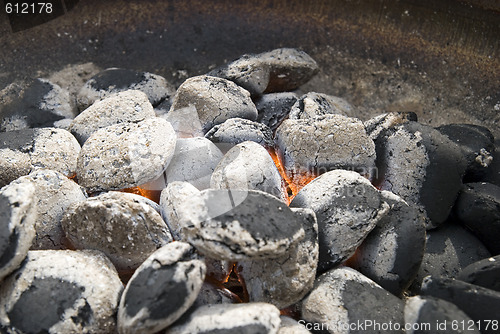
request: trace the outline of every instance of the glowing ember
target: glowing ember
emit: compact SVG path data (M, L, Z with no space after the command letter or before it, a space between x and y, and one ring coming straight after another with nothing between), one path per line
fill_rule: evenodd
M133 187L119 190L123 192L136 194L147 198L157 203L159 203L161 191L159 190L151 190L142 188L138 186L137 187Z
M268 151L272 158L286 184L287 188L287 199L289 204L301 189L313 180L318 176L311 172L304 173L298 174L300 173L290 175L285 171L284 166L279 156L273 149L269 149Z

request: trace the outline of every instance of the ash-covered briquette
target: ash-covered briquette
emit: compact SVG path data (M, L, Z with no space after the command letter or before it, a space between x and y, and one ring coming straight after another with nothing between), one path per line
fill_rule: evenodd
M436 297L447 301L454 304L478 324L480 324L482 334L494 334L498 333L498 327L492 326L486 326L486 322L499 321L500 299L500 292L450 278L427 276L422 283L422 295Z
M160 201L165 219L176 239L187 241L194 245L200 252L209 257L222 260L235 261L253 258L276 258L286 253L288 249L304 238L304 230L302 226L302 219L291 211L284 203L272 195L256 190L228 190L208 189L201 192L188 183L174 182L162 191Z
M94 251L39 250L30 252L20 268L4 280L0 286L0 324L10 332L15 333L69 333L102 334L114 333L116 326L115 316L123 286L114 267L102 253Z
M305 323L300 323L292 318L285 316L281 315L280 318L281 322L280 327L277 334L312 334L306 328Z
M254 120L257 118L257 111L254 104L250 98L250 93L229 80L210 76L197 76L188 79L179 87L175 95L169 114L174 113L187 107L193 106L196 108L203 132L205 133L215 125L220 124L231 118L238 117Z
M318 227L315 215L313 211L309 209L292 209L292 211L302 219L302 225L305 231L305 238L293 246L282 256L272 260L263 260L259 259L251 260L242 260L237 263L238 273L245 283L249 296L249 300L253 302L265 302L270 303L281 309L289 306L298 302L312 289L316 275L316 270L318 262L319 251L318 240Z
M468 228L479 238L493 255L500 255L500 186L483 182L478 183L469 183L464 185L455 204L454 211L458 220L464 224Z
M79 110L83 110L87 108L95 102L104 98L112 94L128 90L138 90L143 92L147 95L150 102L154 107L164 100L168 99L175 93L175 88L164 78L158 75L146 72L140 72L128 69L114 68L110 68L100 72L87 81L77 94L77 105Z
M223 154L217 146L208 139L201 137L193 138L178 138L176 142L175 152L167 168L164 173L165 181L169 183L177 181L184 181L190 183L200 190L206 189L210 187L210 181L212 173L223 156Z
M0 189L0 281L6 276L18 267L26 256L35 236L36 200L35 186L30 183L11 184Z
M36 233L30 250L45 249L66 249L67 247L64 242L64 233L61 226L61 221L65 211L68 207L74 203L83 201L88 197L84 189L74 182L62 174L53 170L41 169L33 172L12 182L10 185L18 184L23 185L31 184L35 187L36 207L35 227Z
M487 258L471 264L460 271L459 276L458 274L457 279L473 284L478 285L490 289L495 290L500 292L500 255L495 256Z
M245 334L277 334L280 324L280 312L276 307L270 304L262 303L246 303L244 304L226 304L208 305L200 307L193 311L189 316L184 318L173 326L167 329L163 334L230 334L234 333Z
M492 154L495 150L494 137L490 131L485 127L477 125L467 124L449 124L435 128L445 135L459 146L462 150L467 163L466 175L464 176L465 182L471 182L480 181L482 177L493 160Z
M413 293L418 294L423 278L429 275L456 278L461 270L467 266L477 261L487 258L491 255L484 245L471 232L455 222L447 222L438 228L433 230L427 231L426 246L424 256L416 277L410 288Z
M437 130L429 126L410 121L382 132L375 141L377 149L377 163L379 180L375 182L381 189L390 191L403 198L408 204L418 206L429 218L426 223L427 229L435 228L447 219L460 190L466 166L466 161L459 146Z
M70 204L63 218L61 224L66 236L74 247L78 249L97 249L107 255L119 271L129 271L136 268L153 252L173 240L167 226L157 211L147 204L140 200L140 196L132 194L119 192L110 192L89 198L85 201Z
M194 303L203 283L205 276L206 268L203 259L197 254L192 246L183 242L174 242L162 247L150 255L136 271L128 283L121 297L118 314L118 330L120 334L143 333L155 333L169 326L180 317Z
M201 253L214 258L223 260L236 261L247 259L280 257L299 241L304 238L304 231L301 218L297 215L284 203L272 195L256 190L226 190L208 189L201 192L199 196L204 200L208 215L199 224L199 228L186 229L188 241L196 247Z
M258 111L257 121L269 127L273 133L274 133L283 120L288 117L291 108L297 100L298 98L296 94L292 92L283 92L281 93L274 93L266 94L255 100L255 104Z
M234 262L216 259L205 257L205 262L207 269L207 275L218 282L226 282L231 273L233 266Z
M15 89L18 87L8 87L0 92L0 100L7 102L0 104L0 132L19 130L27 128L53 127L57 121L64 119L71 119L75 117L76 113L68 91L53 83L45 79L38 78L34 80L22 89Z
M54 128L39 128L5 132L0 132L0 187L4 186L8 184L19 177L24 176L37 169L51 169L59 172L67 176L72 176L76 171L77 159L81 148L74 136L66 130Z
M300 97L294 104L291 109L289 115L289 119L307 119L325 115L337 114L349 117L354 117L356 113L352 105L342 98L321 93L309 92Z
M86 188L88 192L112 190L118 190L140 185L153 180L160 176L168 165L174 153L176 141L176 136L171 124L161 118L155 117L136 123L122 123L109 126L94 132L84 144L78 157L76 172L79 184Z
M406 123L410 121L417 121L417 115L413 112L391 112L378 115L364 122L364 125L368 134L372 140L376 140L377 138L383 131L396 126L402 124Z
M317 278L312 291L301 303L302 319L312 324L323 324L325 333L340 334L369 332L367 333L404 333L404 302L388 292L374 282L353 269L346 267L342 267L328 271ZM358 323L364 324L368 320L379 325L392 323L392 329L358 328ZM350 328L356 329L350 332Z
M251 189L264 191L286 202L285 193L285 184L273 160L267 150L263 147L255 142L248 141L239 144L230 149L219 162L212 175L210 182L211 188L218 189L235 189L244 190Z
M223 123L215 126L209 131L206 133L205 137L217 144L218 144L225 154L233 146L246 141L252 141L266 147L272 147L274 144L272 132L266 125L245 119L239 118L232 118L227 120Z
M160 199L161 214L175 240L188 241L188 230L200 229L200 222L207 219L208 215L208 209L203 198L202 198L199 190L190 183L177 181L169 183L165 189L161 192Z
M429 296L414 296L407 299L404 311L405 323L411 329L406 331L406 334L433 334L437 333L450 334L480 333L474 321L455 305L447 301Z
M398 196L386 191L381 191L382 198L390 207L390 211L381 219L359 247L349 263L352 267L368 277L396 296L400 296L408 287L416 276L423 258L426 238L425 219L418 210L410 206Z
M81 145L89 138L91 134L104 127L121 123L135 123L150 118L155 117L155 112L146 94L138 90L127 90L107 97L102 100L96 102L84 110L76 117L72 121L68 129L75 137Z
M319 228L319 258L318 271L323 272L347 260L384 215L389 211L389 206L384 200L378 190L371 185L369 181L356 172L341 170L336 170L325 173L308 184L297 194L290 204L290 207L310 208L315 212Z
M243 55L238 59L224 66L211 71L208 75L224 78L232 81L249 91L252 95L257 96L266 93L292 91L309 81L319 70L317 63L305 52L289 48L282 48L259 54L249 55Z
M353 170L368 176L375 176L375 146L372 140L367 135L362 122L355 118L332 114L319 117L295 120L287 119L278 127L275 138L278 150L286 172L290 175L310 173L317 175L333 169L342 169Z

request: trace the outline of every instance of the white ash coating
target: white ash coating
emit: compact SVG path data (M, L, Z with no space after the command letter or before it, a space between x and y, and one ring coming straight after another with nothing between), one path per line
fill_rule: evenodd
M155 112L145 93L137 90L127 90L107 97L102 100L97 101L74 118L68 129L82 145L89 138L91 134L100 129L115 124L131 122L138 122L150 118L155 117Z
M35 187L32 183L9 184L0 189L0 220L1 224L0 231L0 281L19 266L26 256L33 240L35 236L36 198Z
M51 169L62 173L67 176L72 176L76 171L76 166L77 158L81 148L75 138L66 130L54 128L39 128L35 129L26 129L17 131L5 132L0 132L0 186L3 186L21 176L27 175L32 171L38 169Z
M418 271L424 255L426 235L425 228L425 218L420 211L409 205L397 195L387 191L381 191L382 199L389 204L390 209L386 216L381 218L377 225L364 240L351 260L351 266L379 284L390 292L398 296L411 284Z
M282 122L276 133L276 141L278 152L284 165L285 171L290 175L309 173L319 174L334 169L347 169L357 171L362 174L370 176L375 168L375 145L366 133L363 123L358 119L334 114L314 118L298 119L288 119Z
M163 100L168 98L175 92L175 88L164 78L161 76L147 72L137 72L132 70L116 68L110 68L98 73L85 83L78 93L77 98L78 109L83 110L87 108L95 102L118 92L129 90L138 90L143 92L147 95L149 100L152 105L156 105Z
M225 144L230 148L234 145L247 141L253 141L265 147L273 147L274 144L272 131L264 124L241 118L230 118L223 123L215 126L209 131L206 133L205 137L218 144Z
M29 252L23 266L5 280L0 287L0 321L3 326L11 326L23 328L30 332L103 334L114 333L116 326L115 316L123 286L114 267L102 253L93 251L39 250Z
M199 222L199 227L185 230L188 239L202 254L217 259L233 261L256 258L274 258L279 257L286 253L291 247L304 238L304 231L301 218L294 214L288 206L275 197L264 192L253 190L225 190L209 189L201 192L200 196L205 202L208 214L203 221Z
M202 197L200 191L190 183L177 181L168 184L166 188L161 192L160 199L160 205L162 212L162 216L167 224L175 240L187 241L188 236L186 232L189 230L201 228L201 222L207 219L208 215L208 209L205 204L205 200Z
M246 141L235 146L228 151L220 161L212 174L210 182L211 188L218 189L238 189L242 190L251 189L264 191L286 202L285 193L285 185L277 168L273 160L267 150L257 143L250 141Z
M267 64L257 55L242 55L241 57L230 63L222 67L209 72L208 75L227 79L237 84L248 91L253 95L261 95L266 89L270 79L270 69L269 64Z
M35 226L36 234L30 250L53 249L66 249L66 245L64 245L64 233L61 226L61 220L67 208L74 203L86 200L87 196L84 189L61 173L51 170L41 169L33 172L12 182L11 184L25 184L30 183L35 186L36 204L36 211Z
M277 334L281 322L279 310L274 305L263 303L246 303L244 304L226 304L208 305L200 307L190 314L189 318L167 329L164 334L193 334L214 333L220 332L225 333L244 333Z
M61 224L66 236L74 247L78 249L93 249L101 251L108 256L119 271L126 271L137 268L149 255L162 246L172 241L172 237L165 223L158 212L152 207L132 194L117 192L109 192L88 199L84 201L71 204L64 215Z
M194 302L202 286L205 277L206 269L203 259L197 254L192 246L183 242L174 242L162 247L150 255L136 271L128 283L121 298L118 313L118 330L120 334L145 333L155 333L167 327L178 319Z
M391 112L378 115L364 122L365 127L367 132L372 140L376 140L379 135L385 130L410 121L417 121L417 115L412 112Z
M175 133L171 125L165 119L155 117L136 123L123 123L109 126L93 133L85 143L78 157L77 170L78 182L90 192L105 190L118 190L143 184L153 180L162 174L174 154L176 139Z
M319 270L323 271L341 263L350 257L378 222L389 211L389 205L384 202L379 191L371 185L369 181L356 172L341 170L334 170L321 175L305 186L295 197L290 204L290 207L310 208L316 213L319 229Z
M394 296L372 281L353 269L346 267L340 267L329 271L317 278L313 289L307 297L303 299L301 307L303 320L316 324L323 324L328 333L343 334L353 333L348 329L351 323L363 322L367 319L381 323L398 323L404 329L404 318L403 314L404 302Z
M188 107L192 105L196 108L204 133L215 125L220 124L230 118L239 117L254 120L257 118L257 111L250 97L250 93L229 80L208 76L197 76L188 79L179 87L174 98L172 106L169 113L174 113L178 110Z
M74 118L76 115L70 96L69 91L50 81L46 79L39 78L38 81L51 87L48 93L44 95L40 101L38 106L40 109L49 111L56 115L60 116L64 118Z
M278 334L311 334L306 328L304 324L305 323L300 323L295 320L294 319L287 316L280 316L281 322Z
M349 117L355 117L355 111L351 104L342 98L321 93L311 92L305 94L298 99L292 107L289 114L289 119L306 119L331 114L337 114Z
M201 137L196 137L192 138L181 138L177 139L175 150L173 157L164 173L165 178L167 183L178 181L185 181L190 183L200 190L206 189L210 187L210 179L213 172L223 155L219 148L208 139Z
M300 301L312 288L315 280L319 254L318 237L318 227L314 212L310 209L292 209L294 213L302 218L305 235L304 239L293 246L282 256L272 260L244 260L237 263L238 271L239 275L243 278L248 292L250 301L255 302L266 302L275 305L277 308L282 309Z

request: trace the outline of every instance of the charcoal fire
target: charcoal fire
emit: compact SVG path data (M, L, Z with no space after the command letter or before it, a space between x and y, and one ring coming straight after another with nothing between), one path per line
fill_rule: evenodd
M500 187L491 176L498 154L492 133L486 127L458 124L435 128L418 122L415 112L391 112L362 120L354 99L298 89L319 73L319 66L306 52L284 48L258 54L249 54L204 74L187 78L177 89L158 74L113 68L97 73L72 96L78 108L48 102L66 100L70 92L45 80L37 80L20 95L2 98L9 106L1 106L0 159L0 328L8 333L271 333L307 333L318 325L329 333L347 333L361 320L395 326L391 332L403 334L405 326L443 319L472 322L476 329L487 320L493 321L486 333L499 326L493 310L500 310L500 294L497 281L498 266L484 267L498 261ZM32 113L24 117L12 110L17 105L34 105L46 115L46 122L37 123ZM42 84L44 94L29 93Z

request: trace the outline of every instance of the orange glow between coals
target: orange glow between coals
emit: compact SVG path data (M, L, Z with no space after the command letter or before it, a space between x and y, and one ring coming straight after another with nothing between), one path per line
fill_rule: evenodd
M287 193L285 194L287 198L287 204L289 204L301 189L316 178L318 176L310 172L299 174L294 174L290 175L285 171L284 166L279 156L274 149L267 149L274 162L279 172L286 184L287 188Z
M130 193L139 195L147 198L157 203L159 203L161 191L157 190L151 190L142 188L138 186L135 187L127 188L120 190L122 192Z

